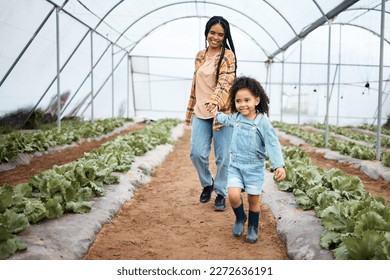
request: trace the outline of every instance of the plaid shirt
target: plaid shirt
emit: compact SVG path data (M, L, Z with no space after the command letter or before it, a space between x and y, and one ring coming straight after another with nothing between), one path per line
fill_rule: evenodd
M218 82L214 91L212 95L208 98L208 103L215 104L219 106L219 110L227 114L230 114L229 96L229 91L233 82L235 78L235 56L233 52L229 49L225 49L225 53L220 66L220 72ZM194 108L196 103L196 92L195 87L196 81L196 73L199 68L205 61L206 49L205 49L198 52L195 59L195 70L193 76L190 96L187 107L186 115L185 124L191 125L194 112ZM214 118L213 130L219 130L223 125L215 119ZM217 55L215 59L215 70L216 68L221 55Z

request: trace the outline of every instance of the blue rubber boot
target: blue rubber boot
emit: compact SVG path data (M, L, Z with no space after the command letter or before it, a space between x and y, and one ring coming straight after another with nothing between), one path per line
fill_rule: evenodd
M241 203L241 205L239 207L235 208L233 208L236 218L235 224L233 225L232 232L234 236L239 237L243 234L244 230L244 225L247 219L244 208L243 203Z
M247 234L246 238L246 242L250 243L254 243L257 242L258 238L258 232L259 212L255 212L249 211L248 231Z

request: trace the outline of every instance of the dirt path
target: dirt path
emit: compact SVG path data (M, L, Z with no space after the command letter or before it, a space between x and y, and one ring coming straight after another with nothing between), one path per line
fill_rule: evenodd
M272 214L266 205L262 205L259 235L259 241L255 244L246 244L243 237L235 239L231 233L231 228L234 218L229 203L225 212L214 212L213 207L214 196L210 203L204 204L199 203L198 198L201 191L195 170L189 158L189 147L190 130L185 130L183 137L177 141L173 151L159 167L154 171L151 183L140 188L135 193L134 198L124 204L123 208L110 225L106 224L96 238L85 259L102 260L110 259L155 260L170 260L179 259L183 260L196 259L250 259L259 260L263 259L276 260L283 260L288 258L284 243L280 239L275 228L275 222Z

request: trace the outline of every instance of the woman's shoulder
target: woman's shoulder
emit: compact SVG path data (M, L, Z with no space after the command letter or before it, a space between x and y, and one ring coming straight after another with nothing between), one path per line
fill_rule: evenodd
M206 49L202 49L204 50L199 50L196 54L196 58L204 57L205 55Z
M224 56L226 57L230 57L234 58L235 56L235 54L231 50L226 48L225 51Z
M234 55L233 51L227 48L225 50L225 55Z

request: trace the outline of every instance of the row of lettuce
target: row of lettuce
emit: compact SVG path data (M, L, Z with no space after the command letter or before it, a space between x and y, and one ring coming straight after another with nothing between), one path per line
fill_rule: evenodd
M365 123L357 126L359 127L358 128L365 130L371 131L373 132L377 132L377 125ZM381 128L381 133L385 135L390 136L390 129L388 125L387 126L383 125Z
M63 123L60 130L56 127L49 129L42 129L28 132L16 130L0 135L0 163L10 162L16 158L19 154L40 152L45 151L52 147L61 145L70 144L79 141L80 139L97 137L111 132L115 129L124 125L123 123L133 121L130 119L119 118L121 119L103 119L92 122L72 121Z
M390 210L385 199L378 197L373 197L364 189L364 185L358 177L344 173L338 169L324 170L312 164L308 156L297 147L284 147L283 150L286 161L287 177L285 181L277 184L279 189L283 191L292 192L299 207L304 210L314 209L317 217L321 219L325 229L321 236L320 243L322 247L331 251L336 259L357 259L361 260L380 259L390 259ZM329 137L329 148L352 157L365 160L375 160L375 149L352 141L342 142L336 142L334 137ZM294 135L317 147L325 147L325 135L306 131L293 125L275 122L274 125L288 134ZM354 133L345 128L330 126L330 131L357 140L373 144L376 138L360 133ZM381 161L385 166L390 167L390 152L383 151L381 155ZM382 147L389 147L388 139L382 138ZM324 129L323 125L318 124L313 127Z
M129 170L136 156L140 156L159 145L170 143L171 129L181 121L174 119L162 119L139 131L132 132L128 134L119 136L114 140L106 143L88 153L82 158L68 164L60 166L55 166L51 169L34 176L28 182L13 186L6 184L0 188L0 259L6 259L17 251L26 249L26 245L22 243L16 234L21 232L28 228L31 224L35 224L45 219L59 218L65 213L86 213L92 209L92 202L94 197L104 196L106 192L104 185L119 183L119 178L112 172L124 172Z
M344 155L348 155L354 158L365 160L376 160L376 148L368 146L359 144L353 141L337 141L334 137L330 136L328 139L328 148L334 151L337 151ZM307 143L316 147L325 147L325 133L319 133L311 132L301 129L295 125L277 122L273 122L273 125L280 130L284 131L288 134L296 136L302 139ZM383 149L380 156L380 160L383 165L390 168L390 152ZM347 133L343 132L348 135L348 137L357 139L358 137L351 132ZM389 147L389 139L385 138L382 141L386 147ZM333 128L335 132L346 131L341 129L337 130L334 126ZM367 138L364 137L359 140L370 139L370 143L374 140Z
M284 147L283 150L286 163L287 179L277 184L280 190L293 193L296 201L302 210L314 209L316 216L321 219L324 230L319 241L322 247L331 251L336 259L341 260L351 259L362 260L390 260L390 210L384 198L378 197L373 197L365 191L364 186L359 178L342 172L338 169L324 170L312 164L308 156L297 147Z
M375 147L377 139L377 137L369 134L358 132L350 128L346 127L341 127L333 125L329 126L330 131L336 134L342 135L354 140L367 142L366 143L371 146ZM385 136L389 136L387 130L387 129L383 131L387 133L382 133L381 142L381 146L384 148L390 148L390 138ZM316 128L317 128L324 130L326 125L317 123L317 124L312 125Z

